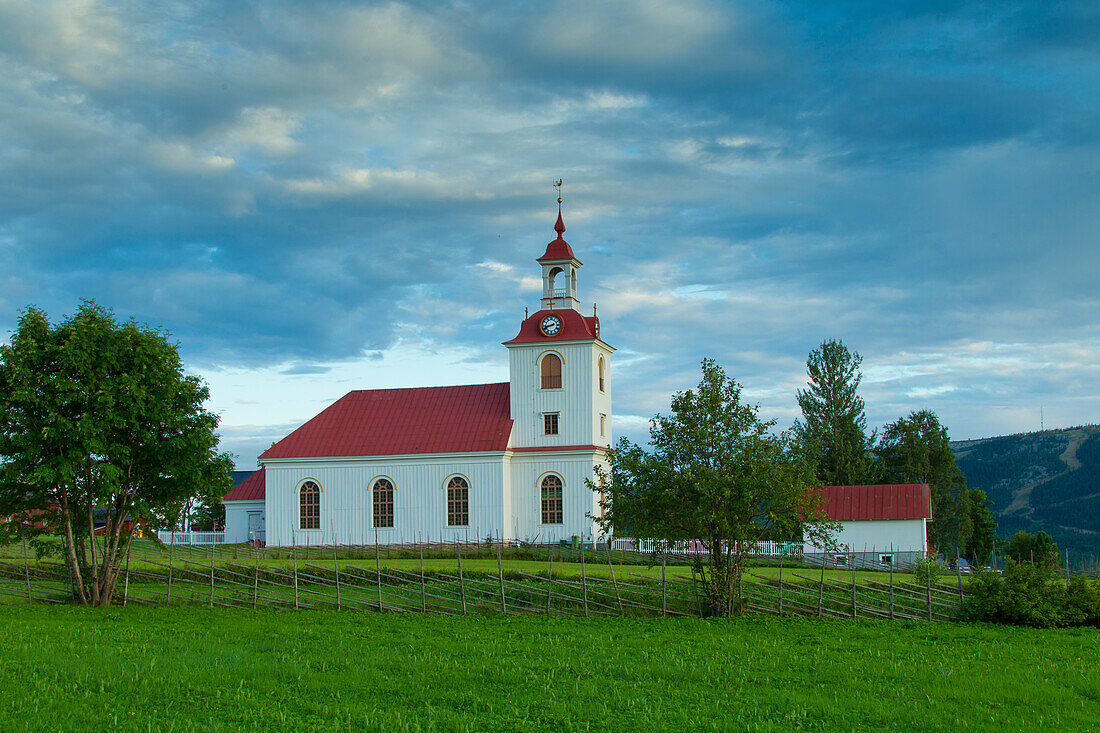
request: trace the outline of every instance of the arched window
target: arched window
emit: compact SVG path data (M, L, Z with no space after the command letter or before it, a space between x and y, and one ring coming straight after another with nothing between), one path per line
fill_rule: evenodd
M599 389L601 392L605 391L604 366L604 359L602 355L598 359L598 379Z
M543 479L541 483L541 520L543 524L563 524L563 486L561 478L554 474L548 474Z
M454 476L447 482L447 526L467 526L469 522L469 487L466 479L460 476Z
M299 489L300 497L300 529L320 529L320 508L321 490L318 484L313 481L305 481Z
M392 484L388 479L382 478L375 482L373 489L373 509L374 527L379 528L394 527L394 489Z
M552 352L544 356L541 362L541 389L560 389L562 386L562 363L560 357Z

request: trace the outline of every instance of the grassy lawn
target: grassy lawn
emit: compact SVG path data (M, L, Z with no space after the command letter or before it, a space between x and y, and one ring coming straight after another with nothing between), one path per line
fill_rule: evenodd
M323 611L242 611L196 608L120 608L96 610L65 607L27 606L1 608L0 730L71 730L105 728L125 730L444 730L449 731L854 730L1091 730L1100 722L1100 633L1094 630L1047 631L976 625L824 620L756 616L732 620L470 616L456 617Z

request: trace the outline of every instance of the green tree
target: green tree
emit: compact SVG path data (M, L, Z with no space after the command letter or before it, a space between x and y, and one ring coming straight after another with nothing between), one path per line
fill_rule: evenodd
M953 562L961 555L972 533L971 515L965 477L957 465L949 444L947 431L933 412L922 409L885 427L876 450L882 475L886 481L900 483L927 483L931 485L933 508L933 519L928 525L928 539L930 544Z
M851 352L841 341L827 340L809 354L807 361L809 388L797 391L797 400L802 412L802 420L795 423L794 431L816 463L818 478L828 485L855 485L872 483L876 480L873 457L874 434L869 439L866 433L865 403L857 393L862 377L860 370L863 358L856 352Z
M93 605L109 604L133 534L128 525L152 516L178 517L188 497L198 494L222 495L230 487L231 456L218 452L217 417L202 408L209 391L199 378L185 374L176 348L163 332L128 322L120 325L110 311L87 300L73 316L54 327L40 309L24 310L9 344L0 346L0 515L34 512L53 518L42 531L25 524L18 529L26 535L41 531L61 533L76 601Z
M1013 536L1004 549L1005 555L1020 564L1032 565L1036 567L1048 570L1060 568L1062 563L1060 552L1054 539L1048 534L1041 531L1031 535L1025 531L1019 531Z
M826 545L837 528L825 518L812 464L805 460L794 440L770 433L775 421L761 421L756 407L742 403L741 386L710 359L702 361L702 379L697 388L674 395L669 416L657 415L651 422L650 452L623 438L610 458L610 472L597 471L598 482L590 482L593 489L601 492L602 528L610 535L613 529L639 539L653 539L664 549L680 541L699 541L706 550L698 565L710 611L724 616L741 609L736 594L746 554L759 542L768 539L791 539L803 530L810 539Z
M996 534L997 525L992 512L993 503L981 489L974 488L968 490L968 502L967 507L971 529L971 533L964 545L963 555L972 566L980 567L990 563Z

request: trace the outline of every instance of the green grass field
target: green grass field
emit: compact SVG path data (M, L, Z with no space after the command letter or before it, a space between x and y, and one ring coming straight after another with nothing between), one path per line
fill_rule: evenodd
M441 730L450 731L857 730L1100 730L1100 633L1094 630L1043 631L978 625L826 620L755 616L730 620L479 616L458 617L323 611L242 611L196 608L116 608L103 610L24 605L0 609L0 697L0 730Z

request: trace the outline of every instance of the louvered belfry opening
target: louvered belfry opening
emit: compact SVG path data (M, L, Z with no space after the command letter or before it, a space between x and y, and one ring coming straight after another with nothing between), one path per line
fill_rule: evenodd
M551 353L543 357L541 364L541 389L560 389L562 386L562 364L560 358L555 354Z
M447 485L447 520L448 526L469 526L469 489L467 481L463 477L457 476L450 479Z

